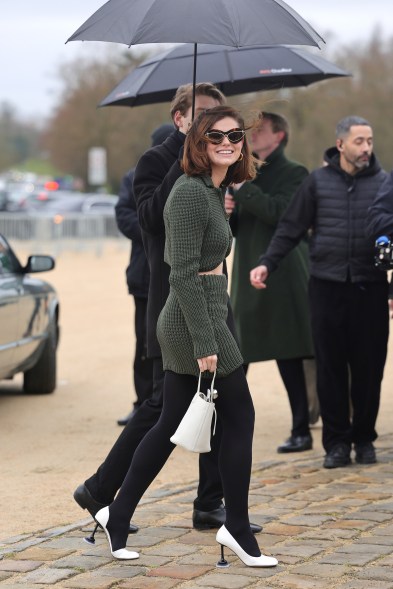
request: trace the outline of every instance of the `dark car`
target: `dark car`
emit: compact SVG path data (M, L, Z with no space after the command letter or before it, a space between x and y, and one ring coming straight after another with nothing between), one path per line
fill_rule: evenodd
M10 379L19 372L24 374L23 392L31 394L50 394L56 389L56 359L59 336L59 302L56 292L52 286L44 281L30 276L30 274L49 271L54 268L55 262L52 257L43 255L33 255L29 256L26 266L22 266L6 239L0 234L0 379Z

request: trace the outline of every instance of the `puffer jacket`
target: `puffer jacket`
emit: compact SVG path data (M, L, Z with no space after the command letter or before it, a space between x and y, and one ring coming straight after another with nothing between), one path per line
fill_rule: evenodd
M324 157L326 166L314 170L299 188L283 216L266 253L260 258L259 263L267 266L270 272L276 268L280 260L311 230L310 244L310 274L317 278L339 282L384 282L387 275L374 267L374 240L366 236L365 227L367 212L379 188L387 176L386 172L382 170L375 156L371 157L370 166L354 175L349 175L339 165L339 151L334 147L327 150Z

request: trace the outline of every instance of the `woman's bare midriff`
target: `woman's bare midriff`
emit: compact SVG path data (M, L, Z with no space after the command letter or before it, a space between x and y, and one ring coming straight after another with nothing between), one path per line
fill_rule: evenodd
M223 274L223 263L221 263L221 264L212 270L211 271L201 272L197 273L200 275L218 275Z

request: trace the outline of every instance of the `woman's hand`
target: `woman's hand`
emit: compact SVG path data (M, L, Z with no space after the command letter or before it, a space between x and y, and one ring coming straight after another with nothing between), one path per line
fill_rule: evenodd
M206 371L215 372L217 368L217 362L218 358L217 355L212 355L210 356L204 357L197 360L200 371Z

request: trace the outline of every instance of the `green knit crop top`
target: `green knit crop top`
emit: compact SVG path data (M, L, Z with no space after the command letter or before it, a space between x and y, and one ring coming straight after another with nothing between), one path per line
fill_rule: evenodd
M164 217L166 232L164 259L171 267L169 282L171 289L176 295L193 341L195 357L205 357L207 349L213 350L215 339L213 325L209 316L202 281L203 277L199 276L198 272L208 272L219 266L230 252L232 243L232 235L224 205L224 196L221 188L216 188L209 176L191 177L184 175L175 182L164 209Z

